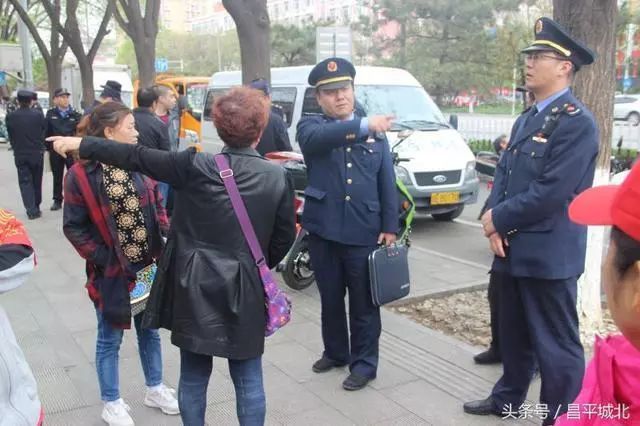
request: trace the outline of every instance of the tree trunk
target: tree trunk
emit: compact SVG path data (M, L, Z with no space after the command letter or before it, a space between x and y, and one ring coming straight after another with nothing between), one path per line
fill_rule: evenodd
M595 63L585 67L578 72L573 88L574 92L594 114L600 133L600 148L594 185L608 184L613 120L613 101L615 86L615 38L616 20L618 12L616 0L584 0L579 7L575 7L575 2L570 0L553 0L554 18L576 37L596 52L597 56ZM589 341L602 322L601 305L600 267L602 260L604 237L604 228L589 228L585 273L579 283L578 308L583 334Z
M247 84L256 78L264 78L270 81L270 22L266 5L266 0L223 0L223 5L234 20L237 30L241 53L242 75L243 84Z
M139 88L149 87L154 84L156 75L155 66L155 43L155 37L146 39L141 43L135 43L135 52L138 68Z
M48 86L50 97L50 105L53 105L51 98L55 89L61 87L62 57L58 58L52 58L48 61L46 61L47 76Z
M82 100L83 108L87 109L86 108L92 105L95 99L93 72L92 61L88 61L86 58L83 60L78 59L78 63L81 77L82 85Z

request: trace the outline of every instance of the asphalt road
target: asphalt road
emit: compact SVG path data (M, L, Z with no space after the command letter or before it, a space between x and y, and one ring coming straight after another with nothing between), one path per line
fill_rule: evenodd
M481 227L477 217L482 206L489 192L485 183L481 182L478 203L471 205L467 205L461 216L453 222L437 222L427 215L418 215L414 221L411 239L414 247L423 248L441 253L460 260L489 267L493 257L489 250L487 239L483 236Z

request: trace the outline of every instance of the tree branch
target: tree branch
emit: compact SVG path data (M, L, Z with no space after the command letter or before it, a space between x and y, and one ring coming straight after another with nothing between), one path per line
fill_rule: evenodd
M51 60L51 55L42 39L39 34L37 29L27 13L17 0L9 0L13 7L25 24L39 49L46 63Z
M114 8L114 16L116 20L120 26L130 38L134 39L132 28L130 27L130 23L126 22L120 11L120 9L117 4L116 4ZM123 8L127 6L122 6L123 2L123 0L120 0L120 4ZM115 5L115 0L109 0L112 1ZM125 12L126 14L126 9Z
M109 32L107 28L113 14L114 6L114 2L109 2L102 21L100 26L97 32L87 56L88 56L90 62L92 62L104 38Z

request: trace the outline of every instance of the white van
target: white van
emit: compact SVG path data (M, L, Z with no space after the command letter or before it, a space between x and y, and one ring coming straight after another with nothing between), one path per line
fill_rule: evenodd
M476 203L478 194L479 182L475 169L475 157L461 136L449 123L418 81L407 71L394 68L362 66L356 68L355 89L357 102L363 106L368 115L383 114L392 114L396 117L394 129L386 134L392 147L400 131L411 127L415 132L396 149L400 157L411 160L396 167L396 174L405 184L414 198L418 211L431 214L436 220L451 220L461 215L465 204ZM272 101L283 108L290 138L295 149L299 150L295 137L296 125L304 113L321 113L315 98L314 88L309 86L307 78L313 66L275 68L271 70ZM211 120L211 110L215 97L232 87L241 84L241 71L216 72L211 78L206 96L201 131L202 148L207 151L217 152L223 147Z

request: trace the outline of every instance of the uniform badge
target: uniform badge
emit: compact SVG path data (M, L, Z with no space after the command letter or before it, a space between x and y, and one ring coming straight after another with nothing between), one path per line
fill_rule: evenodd
M570 104L568 105L567 105L565 110L568 115L573 116L579 113L580 111L580 109L575 106L576 105Z
M535 142L544 144L548 142L547 138L545 137L544 133L540 132L541 133L538 133L531 139Z
M543 30L543 23L541 19L538 19L535 26L535 33L538 34Z
M327 70L330 72L336 72L338 67L336 62L334 61L329 61L327 65Z

